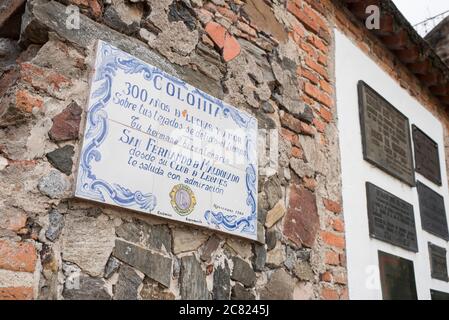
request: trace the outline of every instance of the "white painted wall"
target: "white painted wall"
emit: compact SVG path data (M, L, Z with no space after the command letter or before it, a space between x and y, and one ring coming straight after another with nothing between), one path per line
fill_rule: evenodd
M344 35L335 29L336 47L336 86L339 134L342 166L343 202L346 231L349 295L350 299L382 299L378 266L378 249L413 261L414 265L418 299L430 299L430 288L449 293L449 283L431 279L430 265L428 249L428 241L445 248L449 251L449 243L422 230L416 186L412 188L370 164L363 159L360 122L359 118L357 84L359 80L363 80L409 118L410 125L415 124L435 141L439 144L440 162L443 184L440 188L417 173L416 178L445 197L446 215L449 211L449 196L444 151L443 130L442 125L438 120L403 89L373 61L359 49ZM369 237L365 184L366 180L412 204L414 208L419 250L416 254Z

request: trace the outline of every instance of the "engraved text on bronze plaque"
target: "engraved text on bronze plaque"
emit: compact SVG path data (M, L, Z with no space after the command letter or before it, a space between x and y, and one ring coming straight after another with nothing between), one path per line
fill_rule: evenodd
M418 195L422 228L426 231L444 239L449 241L449 233L445 209L444 201L443 197L422 183L418 181L417 186Z
M446 249L435 245L429 242L428 244L429 250L431 270L431 274L432 278L433 278L447 282L449 282L447 264Z
M417 239L413 207L412 205L368 182L366 184L368 210L369 228L370 236L376 239L381 240L414 252L418 251Z
M439 157L438 148L438 144L429 137L422 131L414 125L412 127L412 133L414 145L415 162L416 172L421 174L428 179L438 185L441 185L441 175Z
M412 261L379 251L378 253L380 274L383 300L417 300L417 295L413 263Z
M359 94L359 102L360 120L361 124L364 159L411 186L415 185L409 122L408 118L401 113L381 96L364 82L360 81L358 86Z

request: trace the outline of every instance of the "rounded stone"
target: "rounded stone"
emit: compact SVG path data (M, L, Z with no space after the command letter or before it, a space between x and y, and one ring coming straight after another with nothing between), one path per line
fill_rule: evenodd
M58 171L52 170L45 176L40 179L38 183L38 188L42 194L46 195L51 198L58 198L62 197L67 190L69 185L66 179L63 174Z

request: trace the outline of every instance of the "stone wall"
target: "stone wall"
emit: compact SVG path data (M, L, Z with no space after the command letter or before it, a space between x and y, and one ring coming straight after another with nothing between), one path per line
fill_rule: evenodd
M178 1L174 0L28 0L23 16L20 41L1 39L1 50L6 47L0 77L0 298L51 299L347 299L344 228L342 211L338 137L335 115L333 60L333 26L336 9L329 1L193 0ZM258 208L260 242L253 242L117 208L95 204L73 198L76 165L81 144L94 44L97 39L102 39L257 117L260 129L273 130L278 137L278 167L272 168L260 149ZM80 8L80 30L67 28L67 4Z

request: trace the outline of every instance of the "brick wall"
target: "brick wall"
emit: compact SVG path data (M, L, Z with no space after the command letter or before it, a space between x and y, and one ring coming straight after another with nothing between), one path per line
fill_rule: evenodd
M0 298L77 299L264 299L347 299L344 224L342 208L338 139L334 86L333 29L335 25L355 41L418 98L437 111L435 102L378 42L360 26L351 22L342 10L329 1L193 0L189 1L155 0L130 2L123 0L61 1L29 0L18 50L15 41L5 40L14 50L9 50L11 63L1 65L0 83L0 210L5 213L0 218ZM112 207L89 203L72 197L87 98L89 75L92 65L94 43L99 37L235 106L254 114L258 119L260 129L275 130L279 136L278 168L268 168L267 162L260 159L258 209L261 243L255 243ZM80 10L80 30L66 28L66 6L74 3ZM150 269L140 262L143 257L163 267Z
M380 40L376 37L359 22L355 19L351 19L346 10L339 6L334 6L334 24L364 52L372 59L403 88L442 122L444 130L445 137L446 168L449 169L449 163L447 160L449 157L449 117L445 108L421 81L395 56L393 52L387 50ZM441 48L435 47L437 53L444 58L444 54L441 53ZM444 23L436 29L436 33L444 28ZM436 40L428 39L431 45L435 46Z

